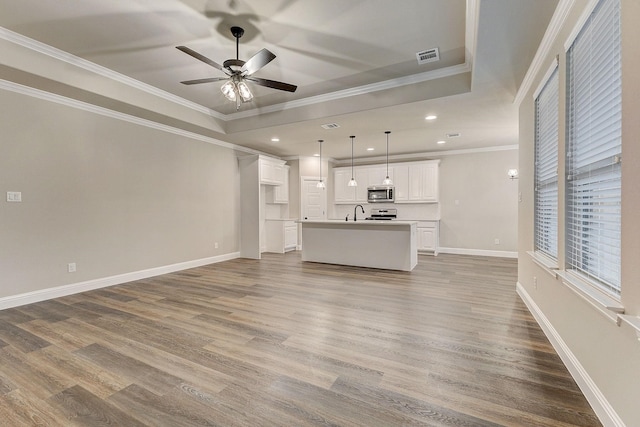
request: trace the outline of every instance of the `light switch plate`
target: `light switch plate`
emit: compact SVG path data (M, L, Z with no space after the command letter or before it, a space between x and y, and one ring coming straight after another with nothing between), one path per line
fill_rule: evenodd
M21 192L13 192L9 191L11 192L7 192L7 202L22 202Z

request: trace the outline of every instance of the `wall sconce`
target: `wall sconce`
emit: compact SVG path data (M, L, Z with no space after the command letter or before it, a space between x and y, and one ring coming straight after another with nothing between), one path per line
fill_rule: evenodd
M518 179L518 170L516 169L509 169L507 173L509 177L511 180Z

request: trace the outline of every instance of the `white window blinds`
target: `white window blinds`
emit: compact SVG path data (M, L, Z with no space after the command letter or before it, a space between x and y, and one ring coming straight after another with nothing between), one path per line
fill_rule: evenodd
M620 295L621 283L620 273L621 201L621 68L620 0L601 0L596 7L568 51L568 141L566 165L567 175L567 218L566 233L567 267L590 277L603 289L615 295Z
M553 71L535 100L535 171L534 175L535 183L534 238L535 250L540 251L556 260L558 252L558 177L557 173L558 163L558 113L559 91L557 62Z

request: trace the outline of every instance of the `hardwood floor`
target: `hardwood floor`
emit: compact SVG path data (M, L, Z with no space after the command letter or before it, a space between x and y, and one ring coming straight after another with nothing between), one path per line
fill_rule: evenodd
M516 260L450 255L420 256L418 267L411 273L304 263L296 252L283 255L264 254L262 261L239 259L99 290L0 311L0 426L101 426L487 426L600 426L597 418L531 315L515 293Z

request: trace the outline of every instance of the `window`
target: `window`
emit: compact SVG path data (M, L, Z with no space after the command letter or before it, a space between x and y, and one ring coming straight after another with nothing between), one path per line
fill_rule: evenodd
M620 269L621 213L621 73L620 0L601 0L567 52L568 84L567 134L568 140L566 164L566 204L567 208L566 241L566 258L567 268L587 276L602 289L615 296L619 296L621 287Z
M558 177L557 173L558 161L558 116L559 88L557 62L555 62L550 76L535 99L535 161L534 182L535 199L534 222L534 241L535 249L557 260L558 246Z

